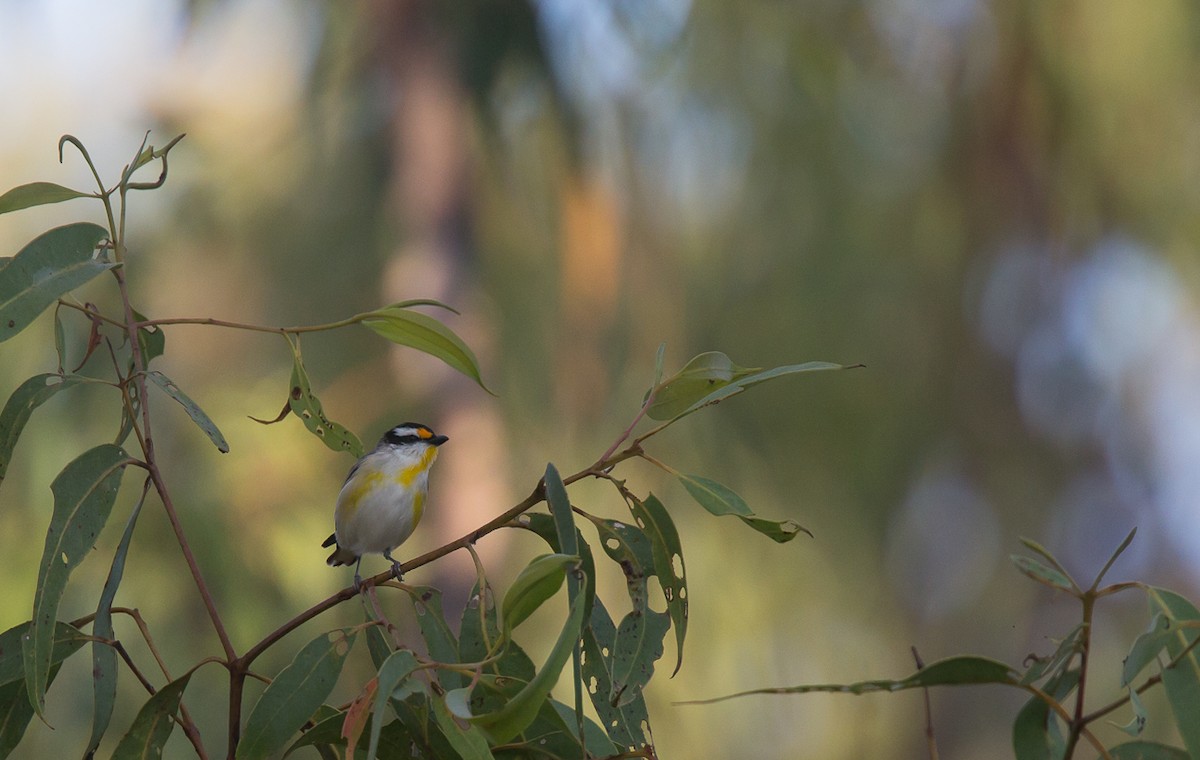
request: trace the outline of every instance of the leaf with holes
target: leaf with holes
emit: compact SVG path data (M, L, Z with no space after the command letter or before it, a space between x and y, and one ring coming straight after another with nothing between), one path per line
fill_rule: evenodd
M1200 634L1200 630L1177 625L1174 635L1169 638L1166 647L1167 653L1175 665L1161 671L1163 685L1185 747L1193 757L1200 757L1200 722L1195 717L1200 714L1200 654L1195 647L1187 650ZM1147 591L1153 612L1165 615L1177 623L1200 621L1200 612L1189 600L1174 592L1162 588L1152 587Z
M210 439L220 452L229 453L229 446L225 438L215 424L202 409L183 392L176 383L157 370L145 373L146 377L173 399L181 405L196 424Z
M460 662L457 639L446 621L443 610L441 590L428 586L411 586L409 591L416 618L426 645L429 657L438 662L451 664ZM439 683L447 689L458 688L466 683L467 677L462 673L441 669L437 673Z
M104 228L90 223L77 223L53 229L37 237L22 249L0 272L0 342L7 340L20 332L61 296L87 282L97 275L116 266L95 253L108 234Z
M0 414L0 481L3 480L17 441L33 411L61 391L89 380L75 375L39 374L24 381L9 398Z
M684 563L681 544L676 527L664 505L652 493L644 500L634 499L631 506L634 518L650 539L655 574L662 588L671 622L675 632L677 648L677 662L671 676L679 671L682 661L683 648L687 625L688 605Z
M82 197L92 197L85 193L78 191L51 182L34 182L15 187L0 195L0 214L11 212L41 205L53 204Z
M610 671L615 644L616 626L601 601L598 597L593 607L589 623L583 633L584 654L582 672L593 705L610 738L625 750L635 751L648 744L643 726L648 726L648 712L644 697L640 691L630 700L618 705L612 704L609 695L613 692Z
M354 629L346 628L319 635L300 650L290 664L279 673L259 698L248 718L236 754L238 760L270 757L283 748L289 738L299 730L322 704L334 687L345 660L353 645L355 637Z
M112 756L113 760L144 760L162 757L162 750L175 725L175 715L179 709L183 694L192 674L190 672L163 687L146 702L139 712L130 728L118 744Z
M361 323L391 342L416 349L440 359L452 368L472 379L488 393L493 393L483 382L477 360L467 344L440 321L422 313L412 311L401 306L391 306L362 315Z
M303 364L299 342L289 340L294 356L294 363L289 394L288 406L302 421L308 430L318 437L331 450L348 452L357 458L364 454L364 447L359 438L342 425L331 420L325 415L320 401L311 390L310 382Z
M51 488L54 498L54 510L46 537L34 600L32 624L23 645L25 660L25 676L31 702L40 717L49 676L58 608L70 574L92 549L112 509L125 466L132 461L121 447L105 444L87 451L68 464L52 483Z

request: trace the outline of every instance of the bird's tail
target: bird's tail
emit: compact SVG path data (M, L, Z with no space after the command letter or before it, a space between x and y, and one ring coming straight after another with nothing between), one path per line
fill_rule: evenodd
M341 547L337 544L336 538L336 534L332 534L323 542L322 547L335 546L334 552L327 559L327 564L334 567L341 566L346 566L356 563L360 557L349 550Z

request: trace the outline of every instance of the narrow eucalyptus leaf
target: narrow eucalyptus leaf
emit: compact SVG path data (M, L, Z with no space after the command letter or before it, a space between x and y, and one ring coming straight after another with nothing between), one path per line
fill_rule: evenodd
M22 331L43 311L64 294L87 282L100 273L116 266L96 254L96 250L108 233L103 227L89 223L77 223L53 229L37 237L22 249L0 272L0 343Z
M1195 647L1183 653L1200 634L1200 630L1178 626L1176 632L1167 643L1167 655L1177 664L1161 671L1163 685L1180 735L1189 754L1193 757L1200 757L1200 720L1195 719L1200 713L1200 654ZM1181 595L1163 588L1153 587L1148 592L1152 611L1163 613L1177 623L1200 621L1200 612L1194 604Z
M321 403L312 391L302 359L298 342L289 342L293 349L294 361L289 397L289 407L301 420L307 429L319 438L331 450L348 452L357 458L362 456L365 452L363 445L355 435L342 425L329 419L324 412Z
M1148 719L1148 715L1144 705L1137 693L1134 689L1130 688L1128 691L1132 713L1133 713L1128 724L1120 725L1112 721L1107 722L1130 736L1137 737L1143 733Z
M447 623L443 610L441 590L430 586L412 586L410 590L410 596L416 618L430 658L438 662L451 664L460 662L457 639ZM465 685L467 678L464 674L441 669L437 674L439 683L446 689L452 689Z
M400 650L393 653L378 671L376 697L373 711L375 718L370 730L368 757L377 757L383 725L383 717L386 713L387 704L392 692L420 666L410 650Z
M25 654L25 675L31 703L40 716L43 707L48 674L51 664L58 607L70 574L91 550L111 511L125 466L132 461L123 449L110 444L103 444L84 453L68 464L51 485L54 501L54 510L47 533L35 591L32 623L23 646Z
M11 395L0 413L0 482L4 477L18 439L34 410L62 390L72 387L86 381L84 378L72 375L40 374L25 380Z
M162 757L162 750L175 725L175 715L178 711L182 697L191 676L190 672L163 687L146 702L139 712L130 728L118 744L112 756L113 760L145 760Z
M413 348L433 356L475 381L485 391L492 393L483 382L477 360L471 350L462 339L442 323L430 316L403 308L390 307L367 313L361 323L391 342Z
M221 453L229 453L229 446L223 435L208 415L180 389L178 385L160 372L155 370L146 372L145 376L170 397L178 402L185 410L198 427L205 433Z
M493 756L485 733L479 728L469 722L464 726L455 720L443 698L433 698L433 713L438 726L461 760L492 760ZM456 692L452 691L447 696Z
M1112 760L1189 760L1192 756L1187 752L1178 748L1156 742L1139 740L1125 743L1108 749L1108 753Z
M1137 637L1124 661L1120 686L1129 686L1147 664L1156 660L1161 652L1179 633L1172 618L1162 612L1155 615L1151 623L1150 629Z
M683 646L687 630L688 603L682 547L676 528L665 506L652 493L644 500L634 500L631 507L635 519L651 541L654 571L661 586L676 639L677 661L671 676L678 672L682 664Z
M1019 571L1036 581L1045 585L1065 591L1070 592L1074 591L1074 586L1070 578L1060 572L1033 559L1022 555L1011 555L1010 559Z
M30 622L25 622L0 633L0 685L19 684L24 691L23 641L30 630ZM60 663L80 649L89 639L89 635L63 621L55 624L51 660L52 664Z
M680 474L678 478L695 501L711 513L718 516L733 514L748 517L752 517L754 513L740 496L722 484L704 477L694 475Z
M300 650L290 664L279 673L259 698L246 722L236 755L239 760L271 757L282 749L290 737L302 727L330 694L340 674L345 660L354 643L355 635L353 629L346 628L319 635Z
M8 758L19 743L34 714L34 710L30 703L24 682L20 679L0 685L0 760ZM48 683L52 684L61 666L57 661L50 669Z
M57 203L81 197L88 197L88 194L81 192L50 182L35 182L12 188L0 196L0 214L37 206Z
M561 588L568 568L578 563L578 556L561 554L545 554L534 558L520 573L504 596L501 606L501 627L508 635L538 608Z
M1056 715L1040 697L1034 696L1028 700L1019 712L1014 722L1012 732L1012 741L1015 760L1062 760L1065 753L1065 740Z
M649 743L642 726L648 724L648 712L643 695L639 690L633 699L623 704L615 705L611 702L612 684L610 673L616 635L616 627L601 600L597 597L588 625L584 628L583 641L585 656L583 664L583 676L593 705L610 738L624 750L633 751L640 749Z

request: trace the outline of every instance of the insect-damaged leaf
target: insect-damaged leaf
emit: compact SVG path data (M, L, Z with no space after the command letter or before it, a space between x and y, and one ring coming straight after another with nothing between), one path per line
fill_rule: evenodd
M140 710L129 730L121 740L113 754L113 760L145 760L162 757L162 750L175 725L174 715L178 710L185 689L192 675L189 673L166 685L151 697Z
M157 370L145 373L146 377L173 399L181 405L196 424L210 439L221 453L228 453L229 446L225 438L215 424L202 409L183 392L176 383Z
M94 252L108 234L104 228L90 223L77 223L52 229L36 238L27 245L0 270L0 342L7 340L20 332L62 295L85 283L100 273L115 266Z
M609 696L613 692L610 673L612 656L615 647L616 627L601 600L597 598L593 607L589 624L584 630L583 639L584 655L582 672L593 705L611 739L626 750L637 750L649 743L642 726L648 726L648 712L643 695L639 690L632 699L616 706L612 703Z
M302 359L299 342L288 339L294 353L294 363L289 394L288 406L302 421L308 430L318 437L330 449L336 451L346 451L357 457L361 457L364 452L363 444L355 435L342 425L331 420L325 415L320 400L313 394Z
M52 657L53 643L58 607L71 572L92 548L111 511L125 466L132 461L119 446L104 444L86 452L68 464L50 485L54 496L54 511L47 534L36 587L31 625L23 645L25 660L25 674L30 700L36 711L41 715Z
M355 639L354 629L346 628L319 635L298 652L292 662L280 672L259 698L248 719L236 755L239 760L269 757L283 748L289 738L301 728L322 704L332 690Z
M682 662L683 646L687 627L688 605L684 563L681 543L675 526L665 506L651 493L645 500L632 500L631 507L634 518L650 539L655 573L662 588L672 625L675 630L677 649L677 662L671 676L678 672Z

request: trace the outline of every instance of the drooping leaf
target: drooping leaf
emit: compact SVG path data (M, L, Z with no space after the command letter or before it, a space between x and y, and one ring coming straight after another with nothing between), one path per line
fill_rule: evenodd
M625 576L632 609L622 620L617 629L612 651L610 670L612 689L609 699L613 705L623 704L635 698L653 674L654 662L661 657L664 648L663 640L672 620L667 613L654 611L649 605L648 577L655 572L651 541L639 527L614 520L591 518L600 538L601 545L612 560L618 564Z
M444 616L440 590L430 586L412 586L410 590L410 596L416 617L430 657L435 661L450 664L460 662L458 643ZM447 689L457 688L467 683L465 674L441 669L438 673L438 682Z
M672 676L679 671L682 663L683 646L687 627L688 605L684 563L681 544L676 527L664 505L652 493L644 500L634 499L631 506L634 518L650 540L655 574L662 588L672 626L675 631L677 650L677 660Z
M113 646L97 641L93 643L93 688L94 696L92 733L84 756L95 751L108 728L116 696L117 680L117 652ZM101 594L92 628L93 635L98 638L111 640L115 638L112 622L111 607L123 575L125 561L135 525L146 496L149 483L148 479L141 496L131 512L111 564L110 570Z
M1026 556L1013 554L1009 557L1019 571L1036 581L1050 587L1069 592L1076 590L1069 578L1057 570Z
M23 642L30 629L31 622L24 622L0 634L0 686L18 682L24 688ZM51 660L52 664L58 664L78 650L89 640L87 634L65 622L57 622L54 628ZM25 701L29 702L26 694Z
M33 411L60 391L87 381L86 378L72 375L38 374L22 383L9 398L0 414L0 482L4 477L18 439Z
M578 545L579 541L569 498L565 485L553 464L548 464L544 476L546 500L555 524L556 537L562 553L578 557L579 553ZM584 722L581 669L581 641L576 641L572 654L572 679L577 733L582 730ZM567 573L568 605L572 605L581 592L581 585L579 576L573 573ZM590 613L591 599L585 599L585 618Z
M152 360L161 356L165 351L165 334L160 326L154 325L139 327L137 331L140 352L142 356L143 366L148 367ZM147 318L135 309L133 311L134 318L140 322L146 322Z
M346 628L319 635L300 650L290 664L283 669L262 694L248 717L236 755L239 760L269 757L283 748L289 738L296 733L322 704L332 690L355 639L354 629Z
M1080 649L1080 637L1083 631L1083 624L1079 624L1072 629L1061 641L1051 657L1042 659L1035 659L1021 679L1022 685L1032 684L1046 676L1057 677L1069 666L1071 659Z
M19 679L0 685L0 760L8 758L19 743L34 714L34 710L29 701L27 690L24 681ZM56 661L50 670L47 683L52 684L62 664Z
M149 760L161 758L163 748L175 725L175 715L178 711L184 692L192 674L190 672L161 688L144 704L127 733L123 736L112 756L113 760Z
M157 370L144 373L146 377L173 399L181 405L196 424L210 439L220 452L229 453L229 446L225 438L215 424L201 408L182 391L176 383Z
M560 554L544 554L534 558L521 572L507 591L502 601L500 618L502 631L507 637L511 637L511 632L561 588L567 569L578 563L578 556Z
M77 223L52 229L31 241L0 271L0 342L7 340L20 332L61 296L116 265L95 254L96 249L108 234L104 228L90 223Z
M125 466L132 461L123 449L110 444L103 444L87 451L68 464L52 483L54 510L46 537L34 600L32 623L23 646L25 661L25 675L31 703L41 716L51 661L58 607L70 574L92 548L111 511Z
M579 528L574 528L575 537L574 541L580 561L580 568L583 574L581 588L585 603L585 620L590 617L590 608L595 596L595 565L591 548L584 539ZM562 548L558 536L558 522L552 515L530 512L522 515L514 522L515 526L524 528L540 536L551 548L556 553L567 553Z
M695 501L712 514L717 516L732 515L736 516L745 524L779 543L785 543L793 539L802 532L812 534L793 520L773 521L758 517L738 494L722 484L705 477L680 473L677 477Z
M796 694L820 692L853 694L858 695L883 691L892 692L909 689L939 686L982 684L990 683L1016 685L1019 681L1020 673L1002 662L979 656L955 656L931 663L907 678L896 680L875 680L844 684L810 684L787 687L755 689L710 699L682 702L678 704L709 704L750 695L771 694Z
M575 641L579 638L583 622L583 600L579 597L571 608L569 616L549 656L534 678L515 696L509 700L498 710L472 718L471 722L483 729L493 743L506 743L522 732L533 720L556 682L572 651Z
M1159 654L1177 634L1175 623L1168 615L1160 613L1154 616L1149 630L1138 636L1124 662L1121 681L1121 687L1129 686L1146 665L1156 660Z
M294 356L294 363L289 394L289 407L302 421L308 430L324 442L331 450L348 452L357 458L363 456L364 448L359 438L342 425L329 419L324 412L320 400L313 394L301 356L299 342L289 340Z
M377 691L374 706L375 719L370 733L368 757L375 757L378 751L383 725L383 717L386 713L387 704L394 690L418 668L418 662L409 650L398 650L388 658L378 672Z
M378 686L378 678L371 678L345 711L341 734L346 740L346 754L349 758L357 753L357 745L369 721Z
M1029 699L1018 713L1013 725L1012 737L1014 756L1015 760L1062 760L1067 746L1057 717L1040 697L1034 696Z
M34 182L15 187L0 195L0 214L37 206L57 203L81 197L90 197L86 194L51 182Z
M1130 688L1128 692L1130 700L1130 706L1133 714L1129 723L1122 725L1109 721L1110 725L1112 725L1131 736L1136 737L1140 736L1144 730L1148 719L1148 715L1145 707L1137 693L1134 689Z
M616 627L601 600L597 598L593 607L589 623L584 629L583 636L584 655L582 673L593 705L610 738L625 750L637 750L649 743L642 726L648 726L648 711L642 694L639 690L633 699L619 705L612 704L609 695L613 692L610 671L612 655L615 649Z
M492 393L483 382L477 360L469 347L452 331L442 323L430 316L401 307L392 306L364 314L361 323L391 342L416 349L440 359L452 368L472 379L485 391Z
M1162 669L1162 680L1180 735L1189 754L1200 758L1200 720L1195 719L1200 713L1200 654L1195 647L1184 654L1185 649L1200 635L1200 630L1176 625L1176 633L1170 638L1166 646L1167 654L1176 665ZM1161 612L1178 623L1200 621L1200 610L1183 596L1163 588L1154 587L1147 590L1152 610L1156 613Z
M494 760L486 736L483 730L469 722L462 724L456 721L445 701L453 695L457 696L464 690L460 689L446 693L445 699L433 698L433 713L438 726L461 760Z
M460 622L459 647L460 659L464 662L482 662L501 639L495 601L489 585L481 595L477 581L464 608ZM528 656L516 642L510 640L500 652L498 659L485 666L486 672L527 682L535 676L535 666Z

